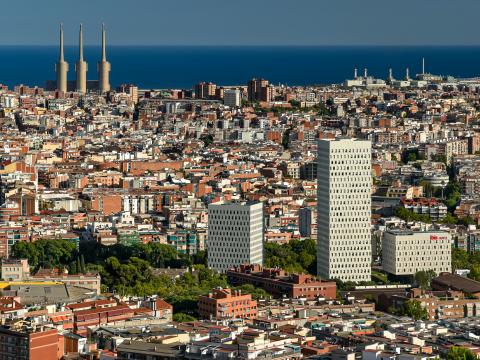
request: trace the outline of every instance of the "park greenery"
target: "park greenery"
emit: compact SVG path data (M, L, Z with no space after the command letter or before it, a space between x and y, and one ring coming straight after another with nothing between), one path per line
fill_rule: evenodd
M466 269L470 270L469 277L474 280L480 281L480 253L476 252L472 253L468 253L467 251L460 249L454 248L452 251L452 270L454 271L460 269Z
M286 244L266 243L264 253L265 263L265 267L279 267L288 272L301 272L313 274L316 274L316 241L312 239L305 240L293 240Z
M216 273L206 267L206 252L200 252L193 256L181 255L171 246L159 243L137 244L130 246L120 245L106 246L93 242L81 242L78 249L76 243L65 240L40 240L35 242L18 242L13 246L12 257L28 259L33 272L43 268L58 268L74 274L92 272L101 274L102 280L102 291L115 293L126 296L130 295L143 296L157 294L173 305L177 321L190 321L198 316L197 309L198 296L209 294L212 288L229 286L226 276ZM286 244L266 243L264 256L266 267L280 267L289 272L301 272L316 274L316 242L312 239L294 240ZM480 281L480 253L470 254L463 250L452 249L452 269L469 269L471 278ZM414 284L425 290L429 290L434 275L433 271L418 271L414 277ZM391 309L395 314L412 316L421 320L426 315L419 311L417 304L408 302L400 309ZM254 299L267 298L271 296L263 290L250 285L244 285L233 289L240 289L245 293L251 294ZM154 268L167 268L184 268L184 274L176 278L165 275L157 275ZM359 284L368 285L390 283L384 273L374 271L372 277L375 281ZM351 291L357 284L336 280L339 291Z
M225 275L221 275L206 267L206 254L201 252L191 257L179 254L174 248L168 245L159 243L137 244L130 246L119 245L105 246L92 242L81 242L78 250L75 243L64 240L41 240L32 243L18 242L12 248L14 258L28 258L33 271L43 268L54 268L65 269L72 273L81 273L91 272L100 274L102 278L102 292L114 292L123 296L133 295L142 296L157 294L173 305L177 321L190 321L198 316L197 309L198 296L209 294L212 288L229 286ZM257 299L271 297L268 293L251 285L243 285L232 288L242 290L242 292L252 294L252 298ZM174 268L185 268L184 274L177 278L172 278L167 275L155 275L154 268L163 268L168 266Z
M426 308L422 307L421 303L419 301L411 299L405 302L404 302L402 306L397 310L399 310L399 314L403 316L408 316L414 319L415 320L428 320L429 318L428 312L427 312Z
M388 310L389 313L399 316L407 316L412 318L415 320L428 320L429 316L428 311L421 304L418 300L410 299L406 301L400 306L396 307L391 306Z
M432 270L422 270L415 273L414 278L415 285L417 286L423 290L430 290L431 288L431 284L432 280L438 275Z

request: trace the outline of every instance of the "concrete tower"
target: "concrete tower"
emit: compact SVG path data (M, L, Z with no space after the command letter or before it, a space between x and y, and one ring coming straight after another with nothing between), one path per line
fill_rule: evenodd
M64 58L64 38L63 23L60 26L60 50L59 59L57 63L55 68L57 75L57 90L66 94L67 90L67 75L69 68L68 64Z
M106 60L106 34L105 27L106 26L102 25L102 58L100 62L98 62L99 87L100 92L103 93L110 91L109 72L110 74L111 67L110 63Z
M87 76L88 66L87 62L84 61L83 46L83 27L80 23L79 38L79 58L75 66L76 74L77 72L76 84L76 88L77 92L86 93Z

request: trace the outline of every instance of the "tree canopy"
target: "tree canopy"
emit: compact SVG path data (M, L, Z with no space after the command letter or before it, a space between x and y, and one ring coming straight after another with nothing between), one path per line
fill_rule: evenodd
M416 300L409 300L405 302L400 310L401 315L405 315L411 317L415 320L428 320L429 318L428 311L423 307L422 306L420 302Z
M452 346L448 352L446 358L448 360L474 360L477 358L475 354L471 350L464 347L456 346Z
M293 240L286 244L281 245L273 243L266 243L264 251L265 267L280 267L289 272L304 272L312 274L316 274L316 241L312 239L308 239L306 240Z
M431 281L437 276L435 272L436 271L430 270L423 270L416 272L414 276L414 279L416 283L420 288L424 290L428 290L431 289Z

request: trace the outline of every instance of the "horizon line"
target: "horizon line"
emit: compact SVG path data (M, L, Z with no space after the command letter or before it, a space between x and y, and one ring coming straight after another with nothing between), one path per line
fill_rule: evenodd
M393 45L389 44L232 44L155 44L110 44L106 47L268 47L333 47L331 48L340 47L386 47L390 48L407 47L411 47L415 48L422 47L480 47L480 43L476 44L397 44ZM58 43L53 43L51 44L0 44L0 47L58 47ZM101 47L101 43L84 43L84 46L89 47ZM74 43L69 43L64 45L67 47L78 47L78 44Z

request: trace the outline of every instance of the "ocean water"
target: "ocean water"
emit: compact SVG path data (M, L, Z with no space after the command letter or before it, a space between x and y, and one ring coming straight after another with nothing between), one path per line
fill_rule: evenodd
M421 71L421 58L425 57L427 71L432 73L462 77L480 76L480 47L429 47L343 46L339 47L307 46L296 47L292 46L261 47L257 46L226 47L180 46L109 46L107 50L108 60L112 63L111 80L113 87L122 83L133 83L142 88L190 88L199 81L211 81L221 85L244 85L251 77L263 77L276 84L301 85L338 83L352 77L354 67L359 68L359 74L363 74L363 69L367 66L369 75L386 78L390 66L393 70L394 76L398 78L405 76L405 68L409 66L411 76ZM55 79L54 65L58 57L58 48L54 46L0 46L0 82L9 86L20 84L44 86L46 79ZM88 79L97 79L97 62L100 56L100 47L86 46L85 55L89 65ZM70 65L69 78L75 79L74 64L77 58L77 47L67 46L65 50L66 58Z

